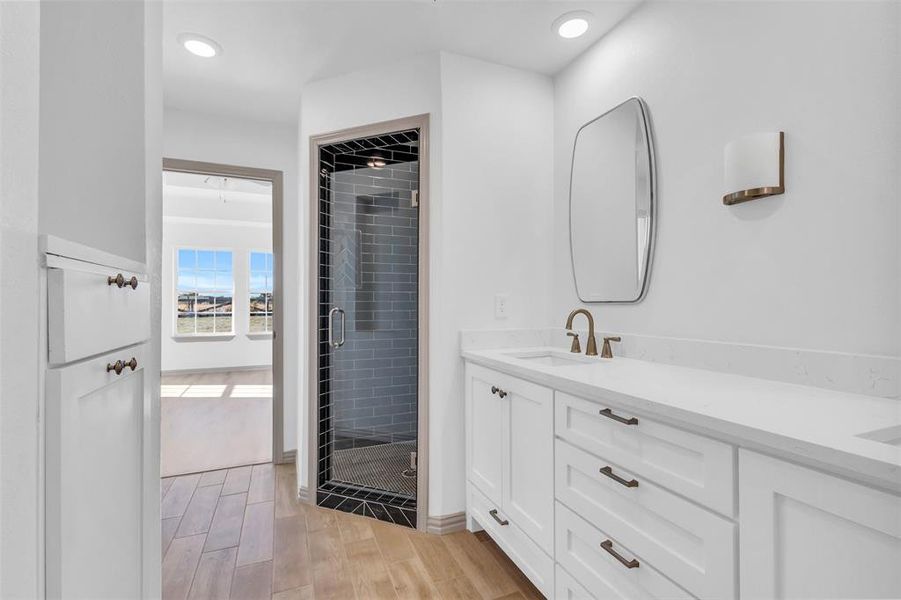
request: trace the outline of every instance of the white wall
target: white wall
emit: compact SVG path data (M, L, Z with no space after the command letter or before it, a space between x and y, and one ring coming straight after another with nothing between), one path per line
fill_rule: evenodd
M544 319L549 301L545 286L551 262L550 199L552 192L552 84L546 77L459 56L442 53L421 56L392 65L310 84L304 90L300 120L301 188L306 198L309 135L422 113L431 113L430 257L429 490L429 515L438 516L462 511L465 504L462 364L459 355L459 330L465 328L529 326ZM494 319L494 294L509 293L509 317L503 321ZM303 461L300 482L306 482L306 465Z
M40 193L39 219L41 232L51 234L142 262L145 258L144 196L135 194L136 189L144 190L145 165L144 160L144 69L134 67L144 61L144 5L138 2L105 1L46 2L41 4Z
M144 214L146 237L146 261L151 287L151 339L147 346L145 383L144 458L145 488L143 505L157 510L145 510L143 526L144 539L148 541L145 547L149 555L145 560L148 572L159 573L161 568L161 539L158 508L160 499L158 485L160 474L160 391L161 333L160 325L161 303L162 185L162 178L158 176L162 159L163 115L162 30L163 12L161 2L144 2L144 167L146 188ZM156 598L161 596L161 577L147 577L143 582L143 595L148 598Z
M35 598L43 596L43 561L42 372L46 342L41 343L42 329L38 234L48 233L148 263L153 297L158 297L158 223L144 217L160 211L159 186L144 180L148 169L159 172L160 158L157 133L161 106L161 13L159 3L73 2L60 3L0 2L0 271L0 598ZM158 378L151 375L158 363L158 348L152 343L148 354L143 427L145 438L144 527L149 573L159 572L158 455ZM159 597L159 578L149 577L144 583L144 596Z
M544 322L549 306L549 291L543 283L548 280L552 254L551 211L553 160L553 90L550 78L519 70L442 52L441 75L443 137L443 188L439 243L432 249L433 255L432 326L430 365L430 444L442 462L433 465L430 477L442 486L430 498L430 513L441 516L465 510L464 398L463 363L459 355L459 332L463 329L477 329L530 327ZM495 297L499 292L509 296L507 319L495 319Z
M224 221L214 224L192 221L184 219L172 220L164 218L163 230L162 296L164 300L162 314L162 371L169 371L264 366L272 365L272 341L270 336L249 336L249 255L251 251L272 251L272 225ZM200 337L175 337L176 265L178 248L219 249L232 250L234 283L233 312L234 335L227 339L212 339Z
M441 154L440 63L438 54L429 54L383 67L311 83L304 88L300 110L298 147L299 155L300 192L303 206L308 208L310 158L309 147L310 136L387 120L426 113L430 114L430 165L431 232L435 232L435 221L440 218L441 192ZM300 369L302 374L301 401L297 420L299 435L297 470L299 485L306 486L308 473L307 460L306 418L308 407L308 336L316 333L308 331L309 308L305 292L300 325ZM308 268L309 218L308 209L301 212L297 236L301 241L302 266L301 271L304 288L309 276ZM437 483L434 478L430 483L430 493L435 494ZM437 266L433 255L429 266L434 270ZM430 465L437 464L434 452L430 458ZM434 285L431 297L435 298Z
M899 156L901 152L898 38L901 6L897 3L809 3L662 2L645 4L567 68L555 79L555 251L550 322L562 326L568 311L577 305L569 259L567 190L573 138L580 125L634 94L648 102L655 135L658 171L659 213L657 245L647 298L639 305L591 305L601 329L608 331L847 352L894 355L901 353L901 297L899 293ZM722 206L723 147L728 141L753 131L786 131L786 194L731 207Z
M295 124L254 122L176 110L166 108L164 118L163 155L168 158L185 159L279 170L284 172L283 227L283 283L285 307L300 306L301 288L299 253L300 248L296 227L302 211L299 205L297 170L297 129ZM296 428L298 395L300 372L292 357L299 357L299 311L284 310L284 348L285 362L283 387L284 399L284 447L286 451L297 447Z
M40 6L36 3L0 2L0 187L0 598L37 598L41 586L39 560L39 528L41 504L39 498L39 345L38 186L38 130Z

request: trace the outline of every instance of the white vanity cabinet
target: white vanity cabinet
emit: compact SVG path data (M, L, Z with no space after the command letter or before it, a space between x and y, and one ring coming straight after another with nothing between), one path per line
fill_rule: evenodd
M466 366L468 526L483 526L547 597L567 598L666 600L678 598L729 600L901 598L901 498L889 480L886 490L792 462L783 446L767 445L764 435L748 442L729 432L744 422L728 422L720 432L708 415L698 414L695 427L692 411L682 410L677 423L657 410L640 393L630 397L620 391L639 366L625 362L620 373L611 373L616 362L604 364L612 389L605 388L598 369L588 374L578 366L562 366L554 370L526 366L510 352L485 352L485 362L469 359ZM877 420L849 424L852 431L892 426L896 408L890 405ZM810 392L787 385L778 398L781 407ZM673 397L686 398L703 392L692 388L673 391ZM690 405L701 410L719 401L712 397ZM730 388L722 386L723 402L731 402ZM637 383L636 391L663 389ZM749 381L735 381L739 393ZM770 387L755 381L753 390Z
M468 493L468 516L486 530L530 578L536 586L549 596L553 594L553 519L554 506L553 483L553 391L547 388L475 365L468 365L466 380L466 432Z
M741 450L739 454L741 596L743 600L803 598L836 599L859 598L901 599L901 497L754 452Z

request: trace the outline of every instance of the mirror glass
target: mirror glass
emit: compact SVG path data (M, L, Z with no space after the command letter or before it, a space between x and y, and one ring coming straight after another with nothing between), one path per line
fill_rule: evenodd
M637 302L642 299L647 287L654 233L655 178L653 148L646 106L640 98L631 98L581 127L576 135L570 183L570 232L573 269L578 296L582 302Z

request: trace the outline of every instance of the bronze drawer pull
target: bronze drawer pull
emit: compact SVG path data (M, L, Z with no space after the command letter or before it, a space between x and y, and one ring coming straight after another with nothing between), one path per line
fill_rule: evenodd
M501 389L496 386L492 386L491 389L491 393L499 395L500 399L506 397L507 393L507 392Z
M600 544L601 548L602 548L626 567L630 569L639 567L641 563L636 559L626 560L623 556L613 549L613 544L612 540L608 539Z
M628 425L638 425L638 419L634 417L626 418L614 414L612 410L608 408L599 411L600 415L607 417L621 423Z
M133 371L135 371L138 365L137 359L133 357L128 361L117 360L115 363L108 363L106 368L106 372L114 371L116 375L120 375L124 370L125 368L129 368Z
M610 466L606 466L600 469L600 473L610 478L624 486L630 488L639 487L639 482L635 479L627 480L615 474Z
M114 283L118 288L129 287L135 290L138 286L138 280L136 276L133 276L129 279L127 281L122 273L119 273L115 276L108 276L107 280L108 286L112 286Z
M500 519L497 514L499 510L495 509L489 510L489 515L499 524L502 526L506 526L509 525L509 521L505 519Z

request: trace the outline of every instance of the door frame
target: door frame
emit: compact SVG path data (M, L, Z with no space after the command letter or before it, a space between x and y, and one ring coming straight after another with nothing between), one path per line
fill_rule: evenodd
M283 171L199 161L168 158L163 157L162 170L175 172L248 179L270 182L272 187L272 211L273 285L273 321L272 352L273 388L272 405L272 462L276 464L294 462L294 452L284 452L284 352L283 313L284 307L283 264L283 212L284 176Z
M417 412L417 530L427 530L428 508L429 454L428 450L429 428L428 402L429 380L428 362L429 334L429 215L430 203L429 134L430 114L418 115L374 123L310 136L309 147L309 257L307 287L308 291L308 360L307 447L307 501L315 505L318 486L318 379L318 304L319 284L318 280L319 170L318 159L320 146L358 138L377 136L408 129L420 129L419 149L420 177L418 239L419 246L418 267L418 357Z

